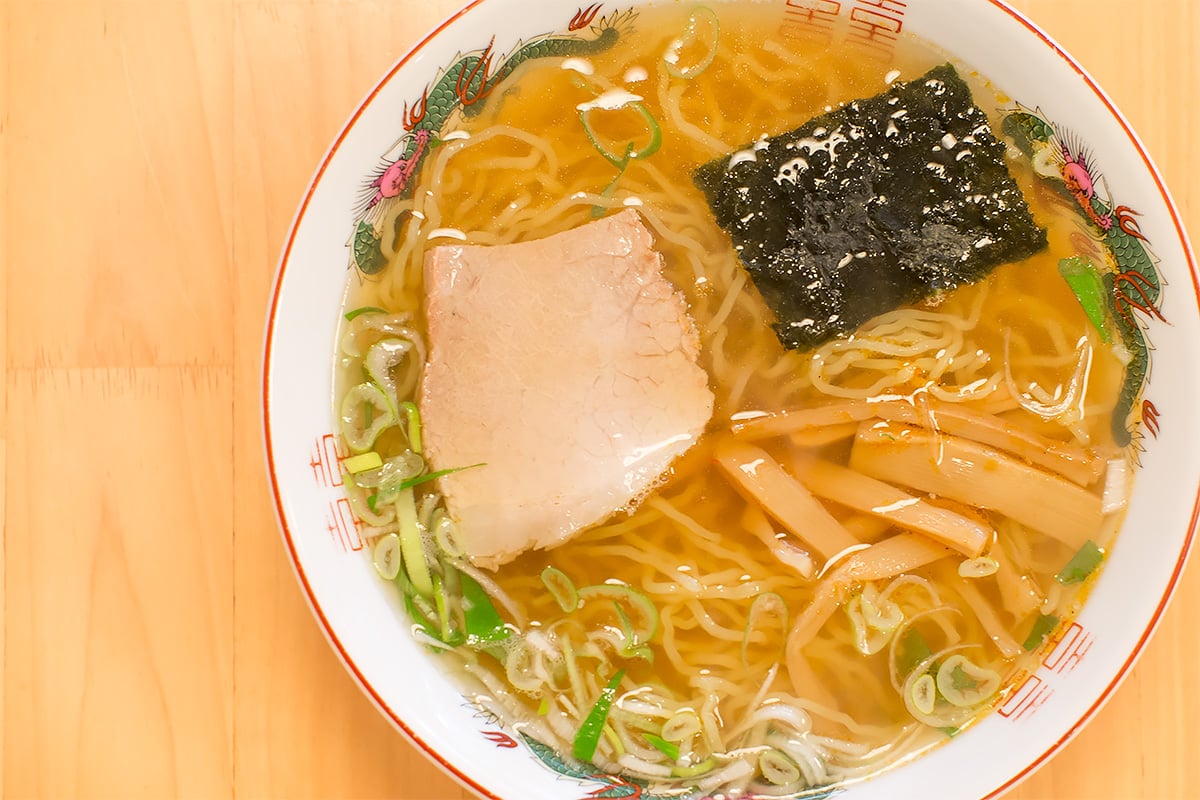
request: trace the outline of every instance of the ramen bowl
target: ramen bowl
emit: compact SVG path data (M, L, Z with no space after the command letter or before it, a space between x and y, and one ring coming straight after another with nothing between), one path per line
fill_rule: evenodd
M996 0L959 0L950 16L941 0L842 3L790 0L767 7L778 39L822 37L884 60L899 35L916 35L991 83L1033 150L1053 142L1062 196L1095 224L1091 244L1107 254L1122 313L1149 347L1148 361L1127 376L1133 432L1127 451L1135 476L1120 534L1080 613L1036 649L1036 660L1013 679L988 713L952 740L876 776L835 789L848 800L940 797L968 800L998 796L1046 761L1079 731L1121 683L1159 620L1184 565L1196 526L1200 481L1200 426L1190 408L1200 389L1194 368L1200 333L1200 283L1179 216L1155 168L1131 128L1082 68L1033 24ZM284 544L319 625L356 681L386 717L442 768L485 798L645 797L650 791L626 778L585 768L546 749L473 701L433 654L413 638L400 592L377 576L364 527L344 491L347 449L336 433L334 357L349 269L376 270L379 233L372 210L401 191L441 132L428 121L481 101L490 79L539 48L561 59L571 51L563 42L588 42L636 19L644 2L565 7L556 0L477 0L438 27L383 77L330 148L302 202L285 250L270 307L264 376L266 451Z

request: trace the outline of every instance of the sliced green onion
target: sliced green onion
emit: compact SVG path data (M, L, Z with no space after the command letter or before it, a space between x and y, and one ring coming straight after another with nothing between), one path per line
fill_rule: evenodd
M435 471L407 479L400 484L400 489L410 489L421 484L432 481L445 476L466 470L484 466L487 464L481 461L480 463L459 467Z
M1060 619L1056 616L1052 615L1040 614L1034 623L1032 628L1023 645L1026 651L1031 652L1041 646L1049 634L1059 625Z
M955 653L946 658L938 669L936 679L937 691L952 705L962 708L970 708L978 705L990 697L1000 688L1000 677L997 672L976 665L960 653ZM922 676L921 680L929 676Z
M626 640L626 650L638 644L638 639L637 634L628 615L620 603L614 600L613 605L621 626L622 631Z
M845 605L845 610L854 630L856 648L864 655L873 655L888 645L894 632L904 621L903 611L893 601L880 601L880 593L873 583L866 583L859 594L850 599Z
M362 306L345 313L344 317L348 322L359 316L366 313L387 313L385 309L373 306Z
M675 767L672 771L672 777L683 779L690 779L704 774L713 769L716 765L716 760L712 756L694 765L686 767Z
M719 21L714 11L706 7L699 7L690 15L682 36L671 43L663 57L664 67L668 74L676 78L689 79L696 77L711 65L716 56L719 39ZM678 63L683 47L697 41L705 46L705 51L697 62L689 66L681 67Z
M414 604L419 610L425 621L432 623L436 618L436 608L425 598L415 592L411 587L410 582L410 595ZM438 639L438 634L435 627L431 632L434 637Z
M372 513L378 513L377 505L378 497L378 491L367 496L366 501L368 507Z
M957 571L960 576L964 578L973 579L994 575L999 569L999 562L995 559L984 556L964 560L959 563Z
M646 596L626 586L610 584L599 584L579 588L578 593L581 607L592 600L606 600L619 603L639 644L643 644L652 640L658 629L659 623L658 610Z
M405 401L399 404L399 411L406 416L407 424L407 433L411 449L419 455L422 451L421 419L419 409L413 401Z
M1059 574L1055 577L1063 586L1081 582L1091 575L1104 559L1104 553L1093 541L1087 540Z
M432 578L435 604L442 640L447 641L451 635L451 628L448 596L443 581L439 575L433 574Z
M349 389L343 398L340 411L340 424L342 436L352 451L360 453L370 450L380 433L395 424L396 418L388 398L376 385L364 382ZM372 418L368 421L363 409L367 407L372 407Z
M395 521L395 514L394 507L389 504L379 506L376 502L373 506L371 498L376 495L366 495L353 481L346 483L346 496L355 515L369 526L381 528L386 526ZM358 476L350 476L354 479Z
M763 592L756 596L751 605L743 635L741 647L741 656L743 665L748 665L748 649L753 633L760 628L760 624L764 617L774 616L779 621L780 635L778 640L779 648L782 649L788 629L788 621L789 613L787 605L781 596L774 592Z
M861 595L861 606L865 622L870 627L878 631L889 634L898 628L904 621L904 614L898 605L891 601L881 601L879 592L874 584L868 583L863 588Z
M439 643L446 649L451 649L465 643L461 634L455 633L448 637L443 638L430 620L436 613L435 609L428 607L428 603L418 595L410 593L403 595L406 609L415 626L419 629L430 639Z
M661 752L673 762L679 760L680 750L678 744L669 742L654 734L650 733L644 733L643 736L650 745Z
M654 661L654 655L652 649L647 645L641 645L631 648L626 648L623 652L624 656L631 659L641 659L652 665Z
M927 715L932 713L935 707L937 696L937 688L933 676L929 674L922 674L910 685L910 696L914 706L922 713Z
M414 587L402 568L396 575L395 581L401 590L407 612L412 620L415 627L419 629L429 638L445 645L447 649L459 646L464 643L464 637L459 633L454 633L446 638L442 636L435 623L438 615L436 607L430 604L428 600L417 593Z
M1089 320L1097 330L1103 342L1111 342L1111 337L1107 323L1108 312L1107 293L1101 274L1088 258L1077 256L1059 260L1058 271L1075 295Z
M363 363L368 375L374 383L382 389L394 408L398 405L397 384L393 371L413 349L413 343L405 339L394 337L388 337L376 342L369 347Z
M801 772L796 762L784 753L776 749L771 749L760 754L758 762L760 772L766 781L777 786L785 786L795 783L800 780Z
M353 358L363 358L370 344L384 337L400 338L411 342L420 355L420 361L425 358L419 335L405 324L409 318L409 314L365 313L356 317L345 326L346 329L339 344L342 353Z
M383 459L378 452L372 450L344 459L342 464L350 474L356 474L382 467L383 463Z
M401 569L398 573L395 579L395 582L405 596L410 596L416 594L415 590L403 569Z
M542 680L537 674L533 667L533 649L524 639L518 638L513 641L511 646L505 648L502 659L509 684L519 690L530 693L538 692L545 688Z
M851 624L855 646L859 653L866 655L870 655L877 651L873 649L865 618L862 612L861 595L856 595L845 603L844 610Z
M387 580L394 580L399 572L402 564L401 550L399 537L395 533L391 533L384 536L377 542L373 551L373 565L380 576Z
M463 556L463 551L455 540L456 526L454 522L443 508L439 507L434 510L431 522L431 527L436 544L443 553L452 558L457 558Z
M421 630L427 636L436 641L441 641L438 633L433 626L425 617L415 603L413 594L405 594L404 597L405 606L410 618L415 626Z
M955 727L942 727L937 729L945 734L949 738L953 738L961 732L961 728Z
M380 474L377 489L377 503L393 503L400 493L411 488L413 480L419 477L426 470L424 459L409 450L405 453L388 460Z
M610 723L605 725L603 729L603 734L615 751L618 758L626 752L623 744Z
M612 704L616 696L616 691L625 674L624 670L619 670L610 680L601 692L582 724L574 739L573 750L575 757L580 761L590 763L594 756Z
M611 199L614 194L618 183L626 170L632 151L633 146L630 142L626 152L626 157L618 173L606 187L601 191L600 196L605 200ZM590 214L592 219L598 219L604 216L607 210L605 206L596 204L592 206Z
M376 498L376 505L390 503L401 488L400 482L423 473L426 467L424 460L409 449L386 460L382 468L353 475L353 481L361 487L377 489L385 486L387 490L383 497Z
M581 707L583 702L581 690L581 678L577 661L577 657L569 636L565 636L560 639L563 656L563 662L566 669L569 688L571 689L571 695L574 699L576 706Z
M591 109L586 109L579 112L580 120L586 135L598 153L608 161L616 168L623 171L627 165L628 161L628 157L622 159L611 152L600 143L588 119Z
M665 740L680 743L701 732L701 725L698 715L689 708L678 712L663 724L661 735Z
M643 103L634 101L626 104L621 108L630 108L638 112L647 124L649 133L649 141L640 150L634 149L636 145L632 142L627 144L624 158L612 152L600 142L589 120L589 115L596 109L592 107L582 108L579 113L580 120L586 135L598 153L619 170L624 170L631 160L648 158L659 150L662 144L662 132L659 123Z
M933 655L932 651L921 633L912 626L906 632L902 641L897 666L900 675L906 676L919 665Z
M394 503L401 493L412 487L409 482L413 470L425 471L425 461L419 456L415 456L411 459L401 456L387 459L378 475L379 484L376 488L376 505L388 505Z
M417 514L413 492L408 489L399 493L396 499L397 518L401 548L407 575L418 593L426 597L432 596L434 591L432 579L426 559Z
M548 698L543 696L538 707L537 712L538 716L546 716L549 711L549 703Z
M462 607L468 644L477 647L486 644L501 642L509 638L510 632L488 595L474 578L462 571L459 576L462 593Z
M553 566L548 566L541 572L541 579L561 609L568 613L572 612L579 606L579 595L573 583L567 575Z
M625 658L641 658L653 664L653 652L640 639L627 613L619 602L613 600L613 605L620 623L625 642L620 652Z

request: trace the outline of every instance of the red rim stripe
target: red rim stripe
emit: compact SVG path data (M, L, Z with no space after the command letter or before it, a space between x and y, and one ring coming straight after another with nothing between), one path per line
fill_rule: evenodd
M395 74L445 29L487 0L472 0L468 4L443 22L394 65L359 105L323 159L299 207L287 240L273 289L267 320L263 374L263 419L267 461L276 514L291 563L326 637L360 687L391 722L443 770L468 788L491 800L502 800L446 760L409 728L367 680L341 642L320 605L301 563L285 514L276 475L269 404L271 359L281 288L297 233L318 184L352 128L374 99ZM1186 563L1200 517L1200 492L1198 488L1185 542L1159 604L1130 655L1095 702L1061 738L1020 772L981 800L993 800L1018 784L1039 768L1078 733L1104 704L1127 675L1160 621L1170 601ZM1029 19L1000 0L987 1L1010 16L1050 48L1078 74L1109 111L1125 132L1155 182L1177 232L1200 308L1200 278L1177 210L1158 171L1124 117L1081 65Z

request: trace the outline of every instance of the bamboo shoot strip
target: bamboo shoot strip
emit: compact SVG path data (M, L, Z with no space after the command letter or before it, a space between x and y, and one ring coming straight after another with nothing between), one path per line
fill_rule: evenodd
M759 440L797 433L803 433L822 428L860 422L875 417L874 405L866 401L858 400L792 410L788 410L735 422L731 429L734 435L747 440Z
M928 406L935 430L969 439L1011 453L1033 464L1058 473L1082 486L1087 486L1099 479L1105 463L1093 454L1078 446L1023 431L998 416L969 410L951 403L936 403L931 401ZM900 400L875 404L876 416L881 419L913 425L924 425L923 415L911 404Z
M813 428L797 431L790 436L792 443L797 447L805 449L817 449L834 443L852 439L857 432L858 423L850 422L818 428Z
M1078 446L1023 431L996 415L967 409L957 404L928 400L928 410L936 431L964 437L1019 456L1033 464L1058 473L1084 487L1094 483L1101 475L1104 465L1094 454ZM811 438L815 442L836 441L843 424L878 419L924 427L928 418L910 402L898 399L883 402L849 401L796 410L788 410L733 423L732 432L738 437L750 441L789 435L800 444Z
M1100 498L1059 476L1042 471L971 440L946 435L934 436L920 429L893 425L881 428L863 424L852 448L850 467L873 477L998 512L1022 524L1051 536L1076 549L1098 530L1103 518ZM931 458L931 452L940 453L940 463Z
M738 489L748 496L823 559L827 561L850 548L861 545L803 486L786 472L766 451L752 445L734 440L727 440L718 445L715 452L716 459Z
M950 555L952 551L944 546L916 533L903 533L888 538L876 544L853 553L833 573L847 583L859 583L889 578L918 569Z
M815 572L815 567L811 556L788 539L786 534L778 533L764 513L756 505L748 504L745 508L742 519L744 527L760 539L763 543L780 562L795 571L797 575L807 581L812 580Z
M874 543L878 541L894 527L888 520L867 514L856 514L841 520L841 524L854 536L861 541L867 543Z
M979 556L991 540L993 532L989 526L979 521L932 504L921 498L912 496L888 484L847 468L829 462L817 460L808 464L797 475L807 488L817 496L891 521L898 526L922 533L973 558Z

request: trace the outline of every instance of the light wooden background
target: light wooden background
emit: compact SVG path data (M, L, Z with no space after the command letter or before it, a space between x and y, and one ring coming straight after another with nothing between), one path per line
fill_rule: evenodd
M276 261L298 201L327 145L374 81L456 0L0 0L0 244L5 275L0 285L0 346L6 371L0 460L4 544L0 786L5 798L461 798L469 795L431 766L374 711L325 644L286 563L268 500L260 439L259 372L264 313ZM1200 570L1191 568L1157 636L1131 677L1093 724L1052 763L1010 795L1015 800L1171 800L1200 797ZM1200 231L1200 163L1196 155L1200 18L1192 0L1019 0L1106 85L1156 157L1192 231Z

